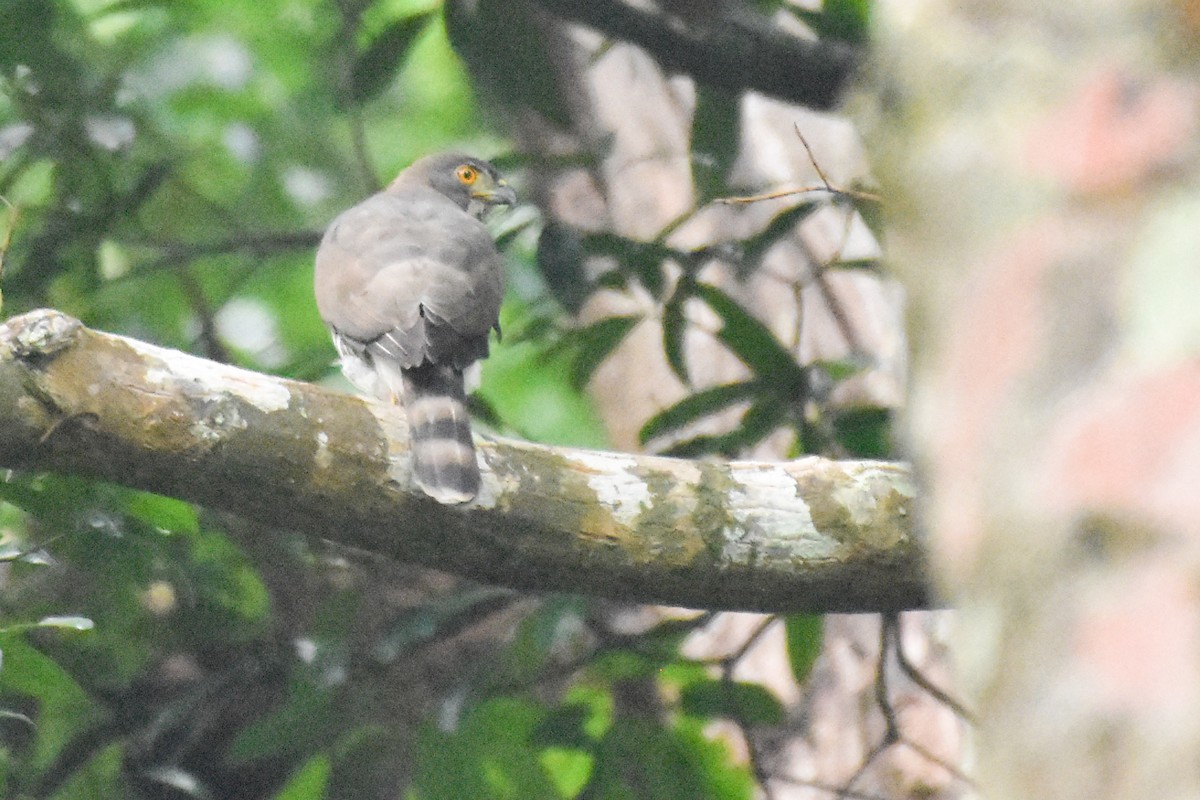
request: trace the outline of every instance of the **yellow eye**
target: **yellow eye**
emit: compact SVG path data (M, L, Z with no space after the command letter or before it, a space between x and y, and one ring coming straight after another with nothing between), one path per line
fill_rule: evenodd
M479 176L478 170L472 166L464 164L458 167L456 171L456 175L459 181L463 184L469 186L475 183Z

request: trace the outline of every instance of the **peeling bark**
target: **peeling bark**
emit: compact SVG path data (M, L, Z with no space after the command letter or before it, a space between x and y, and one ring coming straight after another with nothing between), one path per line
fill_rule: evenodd
M157 492L406 561L528 591L569 590L646 603L778 611L868 611L928 607L924 553L910 513L913 495L910 471L904 464L807 458L785 463L705 462L558 448L483 436L479 446L485 484L476 501L464 507L445 507L426 498L410 480L407 432L399 409L313 386L241 370L111 334L92 331L59 312L42 309L11 320L0 328L0 464L15 469L67 472Z

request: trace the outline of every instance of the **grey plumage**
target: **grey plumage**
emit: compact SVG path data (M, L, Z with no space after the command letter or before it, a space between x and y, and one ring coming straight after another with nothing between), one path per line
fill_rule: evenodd
M478 493L480 479L465 401L463 370L488 354L490 330L499 330L498 318L503 289L503 261L480 217L492 204L510 204L516 199L489 162L453 153L428 157L412 164L386 189L339 215L327 230L316 255L315 287L318 309L330 329L347 377L363 391L405 406L411 431L414 478L427 494L444 503L466 502Z

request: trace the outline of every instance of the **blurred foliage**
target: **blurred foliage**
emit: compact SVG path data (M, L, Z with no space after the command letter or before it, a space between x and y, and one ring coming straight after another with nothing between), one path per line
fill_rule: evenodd
M506 593L454 587L411 602L381 603L400 581L389 566L364 563L313 543L262 532L171 499L61 477L0 473L0 796L40 798L343 798L750 798L752 773L701 731L715 717L750 726L777 723L784 712L770 693L679 655L682 639L710 616L667 622L636 636L613 632L589 600L543 597L507 641L436 660L460 633L515 601ZM435 0L186 0L5 0L0 9L0 276L5 316L50 304L91 325L276 374L344 386L311 298L311 257L323 225L422 153L453 145L494 157L520 177L521 159L481 111L467 68L481 89L563 126L569 117L529 2L439 3ZM665 244L670 229L649 243L543 223L536 213L500 232L511 266L504 341L487 363L478 409L496 428L543 442L603 447L606 437L582 387L641 318L620 316L580 328L567 322L595 290L640 284L663 305L664 351L677 376L690 385L683 349L684 303L702 303L722 321L720 340L750 369L747 381L697 392L645 424L646 443L740 403L742 424L728 434L675 441L677 455L734 454L783 426L795 428L799 447L880 455L887 449L887 415L868 408L815 427L808 410L813 378L763 324L723 290L697 277L711 251L679 252ZM738 150L738 99L704 89L693 124L695 182L706 200L732 192L727 175ZM804 202L782 212L760 234L720 252L748 271L817 206ZM806 677L821 643L820 619L787 619L788 651L798 680ZM816 32L859 42L867 6L845 0L808 20ZM593 279L579 268L586 257L608 258L613 269Z

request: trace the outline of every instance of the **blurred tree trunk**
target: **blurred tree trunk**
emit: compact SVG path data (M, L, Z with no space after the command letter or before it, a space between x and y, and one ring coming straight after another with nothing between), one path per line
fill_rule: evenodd
M946 585L959 612L959 663L981 720L978 737L980 791L989 798L1126 799L1195 797L1200 791L1200 367L1200 80L1200 6L1193 2L887 1L880 8L879 108L874 144L894 216L889 249L910 291L917 363L910 432L927 489L925 517L934 535Z

